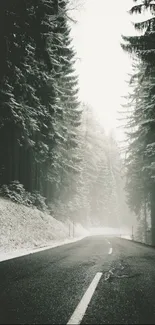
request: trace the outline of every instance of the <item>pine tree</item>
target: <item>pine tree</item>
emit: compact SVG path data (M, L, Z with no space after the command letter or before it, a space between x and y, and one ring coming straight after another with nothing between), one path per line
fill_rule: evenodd
M76 197L78 199L79 205L75 213L79 220L83 220L89 225L91 224L101 226L106 226L119 227L121 221L125 223L124 211L120 216L120 207L123 202L123 207L126 206L123 188L124 185L121 176L121 160L118 147L112 136L108 137L105 134L103 128L95 118L91 108L89 105L83 105L83 110L81 126L79 128L79 140L80 144L79 148L80 166L80 175L77 180L78 190Z
M46 143L42 139L43 120L49 120L49 113L47 108L43 102L43 95L41 98L41 89L47 85L49 57L45 44L46 43L45 36L49 27L49 23L47 28L46 20L47 8L42 1L25 1L22 3L16 0L13 1L1 2L2 9L1 13L3 26L3 32L2 39L7 43L7 54L5 58L6 63L2 62L6 68L1 77L1 94L0 98L1 102L1 134L6 142L2 147L3 157L2 166L3 170L2 183L8 183L16 179L23 183L27 190L31 191L40 189L40 169L38 157L42 161L44 155L47 150ZM8 151L4 150L8 147Z
M78 172L78 159L76 156L76 151L78 146L77 139L76 130L80 123L81 112L79 108L78 93L78 80L75 74L75 51L72 45L72 40L70 34L70 29L67 16L66 15L67 5L66 1L59 1L59 5L58 8L59 14L56 27L54 31L56 40L55 43L56 44L55 51L57 57L59 58L58 62L56 80L56 87L58 95L56 110L54 120L55 143L54 152L54 158L51 171L49 170L48 178L52 180L51 185L54 190L56 199L61 195L62 200L67 200L72 191L72 185L74 182L74 177ZM58 180L55 184L55 176L56 176Z
M1 1L0 8L0 18L1 30L0 39L2 47L0 65L1 65L0 80L1 85L0 96L0 115L1 119L0 132L1 139L0 144L0 148L2 155L0 163L0 185L8 184L16 179L23 184L27 191L32 193L36 191L47 198L47 203L51 202L54 195L58 196L60 192L64 192L63 186L66 181L66 189L71 183L70 178L74 171L78 169L75 165L77 141L76 140L76 129L80 122L80 117L81 113L78 109L78 95L77 78L74 74L74 70L75 52L71 45L70 32L67 14L67 1L49 0L31 0L19 2L19 0L8 1ZM57 193L54 189L58 189Z
M122 46L125 50L136 55L138 59L138 63L136 63L136 72L132 78L134 81L134 91L131 96L132 100L132 104L134 108L132 116L130 119L130 132L128 132L128 137L130 142L127 163L127 175L128 179L127 188L129 200L129 203L132 208L137 214L141 214L141 210L144 210L144 217L146 220L146 210L150 210L151 214L152 228L152 243L155 244L155 194L154 171L154 164L155 158L154 153L155 133L154 104L155 86L154 88L155 68L155 50L154 46L155 28L154 5L152 1L142 1L141 4L136 5L131 8L130 12L142 14L142 12L149 9L153 15L144 22L136 23L134 28L141 31L141 35L130 37L122 37L125 42Z

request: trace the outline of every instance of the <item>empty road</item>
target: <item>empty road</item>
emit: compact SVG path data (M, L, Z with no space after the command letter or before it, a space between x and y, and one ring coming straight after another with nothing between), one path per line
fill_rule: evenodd
M88 237L78 242L47 250L37 253L6 261L0 263L0 324L113 324L155 324L155 249L151 248L122 239L100 236Z

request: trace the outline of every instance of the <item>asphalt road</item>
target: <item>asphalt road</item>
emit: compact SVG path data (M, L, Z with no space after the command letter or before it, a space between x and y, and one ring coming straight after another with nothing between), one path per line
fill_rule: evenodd
M85 303L88 305L79 323L84 324L155 324L155 249L146 247L126 240L113 238L106 238L102 236L89 237L78 242L38 253L6 261L0 263L0 324L67 324L71 318L76 313L78 304L82 301L82 309ZM96 290L92 293L90 286L97 274L100 278L96 286ZM88 295L92 294L89 305L88 302ZM87 297L83 300L84 295L89 291Z

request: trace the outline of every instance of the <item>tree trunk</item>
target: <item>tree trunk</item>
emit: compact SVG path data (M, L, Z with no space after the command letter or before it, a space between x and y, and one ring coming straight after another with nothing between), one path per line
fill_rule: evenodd
M152 245L155 246L155 196L154 198L155 194L155 185L153 189L152 188L151 203L151 233Z
M144 205L144 229L145 227L144 231L145 243L147 243L147 209L146 200L145 198Z

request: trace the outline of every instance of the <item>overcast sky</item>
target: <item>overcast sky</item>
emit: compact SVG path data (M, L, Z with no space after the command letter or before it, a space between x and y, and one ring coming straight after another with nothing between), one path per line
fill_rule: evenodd
M118 124L117 118L119 117L117 111L120 110L120 106L122 101L121 96L127 94L128 88L125 81L127 78L127 73L130 72L131 61L127 54L124 53L120 46L121 34L128 35L133 33L133 27L130 21L131 18L127 11L131 6L132 2L131 0L115 0L111 1L99 0L80 0L83 1L83 5L81 9L76 11L74 15L76 17L77 23L73 26L72 33L77 54L80 59L76 67L79 75L80 99L91 104L97 116L98 116L106 131L108 131L112 128L116 130L116 135L118 139L122 139L123 135L117 128Z

